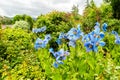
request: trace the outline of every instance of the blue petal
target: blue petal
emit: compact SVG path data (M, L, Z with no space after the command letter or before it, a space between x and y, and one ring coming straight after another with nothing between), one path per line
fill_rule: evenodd
M54 54L54 49L52 48L50 48L49 51L50 52Z
M105 33L107 30L107 24L105 22L102 27L102 29Z
M97 22L96 21L95 26L100 26L99 22Z
M112 31L112 34L117 35L119 34L115 31Z
M95 43L93 46L93 51L96 52L98 51L98 49Z
M32 32L34 33L43 32L46 30L46 26L39 28L33 28Z
M100 46L105 46L105 42L101 41L99 43Z
M46 26L44 26L40 28L40 32L44 32L46 30Z
M99 32L101 33L99 34L100 38L104 38L104 36L105 36L103 32Z
M94 31L94 33L98 35L100 32L100 28L98 27L96 27Z
M62 44L61 39L57 39L56 41L58 45Z
M120 40L116 39L118 40L115 40L116 45L117 44L120 44Z
M54 62L53 65L55 68L58 68L58 63Z
M69 46L75 47L76 45L74 41L69 41Z
M45 38L46 40L50 40L51 38L50 34L46 34L48 35L45 35Z
M62 33L64 32L60 33L59 38L60 39L64 38L64 33Z

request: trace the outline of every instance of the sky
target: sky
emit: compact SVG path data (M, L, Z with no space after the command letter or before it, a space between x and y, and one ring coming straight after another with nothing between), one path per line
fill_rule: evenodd
M71 12L72 7L73 5L77 5L77 4L79 5L78 9L79 7L79 12L81 15L86 5L86 1L88 0L0 0L0 15L4 16L8 16L11 17L16 15L17 14L27 14L33 17L36 17L41 14L45 14L52 11L52 10L63 11L67 12ZM99 5L100 7L100 5L102 2L102 0L94 0L94 1L98 7Z

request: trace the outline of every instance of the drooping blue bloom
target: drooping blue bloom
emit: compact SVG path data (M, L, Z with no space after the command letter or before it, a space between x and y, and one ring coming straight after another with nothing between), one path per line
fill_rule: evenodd
M75 47L76 43L76 39L77 40L82 36L85 34L80 30L80 25L78 25L77 28L72 28L66 33L60 33L59 38L55 41L59 44L63 43L61 41L61 39L67 39L65 40L69 41L69 46Z
M112 31L112 34L116 35L115 36L115 40L116 38L115 42L116 44L120 44L120 37L116 31Z
M92 40L88 41L84 43L84 45L86 48L87 52L91 51L91 50L95 52L97 52L99 44L101 46L105 46L105 42L101 41L100 40L99 38L95 38Z
M65 38L65 35L62 31L59 35L58 39L56 41L58 45L61 45L62 43L62 39Z
M85 42L84 46L86 47L87 51L88 52L92 50L93 50L93 44L89 41L90 42Z
M120 37L116 39L115 42L116 44L120 44Z
M100 32L99 34L100 38L102 38L103 39L105 35L103 32Z
M45 46L45 44L44 44L42 39L38 38L37 39L34 46L35 49L42 48L46 47Z
M44 32L46 30L46 26L44 26L40 28L33 28L32 31L34 33Z
M63 64L62 60L65 60L67 58L65 57L69 55L69 52L68 51L64 51L64 49L60 49L58 52L54 52L53 48L51 48L50 47L49 52L53 54L53 55L56 59L56 60L53 64L53 66L57 68L59 64Z
M112 34L117 35L119 34L115 31L112 31Z
M42 26L44 27L41 27L41 32L44 32L46 30L46 26Z
M48 35L45 35L45 39L49 41L51 38L50 34L46 34Z
M102 29L105 33L107 30L107 26L108 26L105 22L102 27Z
M44 40L43 40L39 38L37 38L37 40L35 42L34 47L35 49L42 48L46 47L46 46L51 38L51 36L50 35L46 35Z

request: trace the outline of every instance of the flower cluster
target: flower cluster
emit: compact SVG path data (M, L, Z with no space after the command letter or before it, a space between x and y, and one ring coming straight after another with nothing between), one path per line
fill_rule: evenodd
M101 41L104 37L104 33L102 32L100 32L100 24L97 22L95 25L94 29L95 28L92 32L91 32L85 35L82 40L84 43L85 48L86 46L87 52L88 52L92 50L92 51L97 52L99 44L100 46L104 46L105 44L105 42Z
M98 46L105 46L105 42L101 40L104 38L104 35L105 37L104 32L108 31L107 30L107 25L105 22L102 27L103 32L100 31L100 24L97 22L96 21L94 28L94 30L93 31L89 33L84 35L85 34L81 31L80 26L79 24L77 27L78 28L72 28L66 33L61 32L59 35L59 36L56 41L58 45L62 44L62 39L65 39L67 42L67 46L70 46L75 47L76 45L76 41L81 39L79 38L82 37L82 42L83 42L85 47L86 47L87 52L92 51L97 52L98 50ZM49 50L49 51L55 58L55 63L54 61L53 65L56 69L60 64L63 64L63 60L67 59L65 58L70 54L69 50L70 51L69 49L65 51L63 50L65 49L60 49L60 50L56 52L54 48L51 47ZM46 35L44 40L43 40L39 38L36 40L35 45L35 47L34 45L35 49L42 48L44 48L51 38L50 34L48 35ZM43 32L46 30L46 27L43 27L39 29L33 29L33 31L34 33ZM116 32L114 32L112 33L116 35L116 43L120 43L120 38Z
M64 49L60 49L58 52L54 52L54 50L55 49L51 48L49 50L50 54L51 52L52 54L55 58L56 60L53 64L53 65L56 69L59 65L59 64L63 64L62 60L65 60L67 58L65 57L69 55L69 52L68 51L64 51Z
M60 33L58 40L57 38L57 43L60 44L61 44L61 39L64 39L62 38L69 40L69 44L68 42L69 46L75 47L76 43L76 39L77 40L81 37L79 36L83 36L83 32L81 32L80 27L80 25L78 25L77 28L72 28L66 33Z

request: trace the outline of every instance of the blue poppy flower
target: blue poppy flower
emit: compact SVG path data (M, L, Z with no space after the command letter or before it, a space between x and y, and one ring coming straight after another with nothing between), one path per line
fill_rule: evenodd
M60 49L58 52L54 52L53 48L51 48L50 47L49 52L51 52L56 59L56 62L53 63L53 66L57 68L59 64L63 64L62 60L65 60L67 58L65 57L69 55L69 52L68 51L64 51L64 49Z
M37 39L34 46L35 49L42 48L46 47L45 46L45 44L43 44L43 40L39 38L37 38Z
M89 41L90 42L85 42L84 46L86 47L87 51L88 52L92 50L93 50L93 44Z
M50 35L46 35L44 40L43 40L39 38L37 38L36 42L35 40L34 48L36 49L40 48L44 48L48 43L51 38Z
M116 38L115 42L116 44L120 44L120 37L116 31L112 31L112 34L116 35L115 36L115 40Z
M104 38L105 34L102 32L99 33L100 38Z
M101 41L104 37L105 36L103 32L100 32L99 24L96 24L99 26L95 26L95 30L94 30L91 32L85 35L82 40L83 40L84 44L84 45L86 48L87 52L92 51L97 52L98 48L98 46L105 46L105 42Z
M117 35L119 34L115 31L112 31L112 34Z
M33 28L32 31L34 33L44 32L46 30L46 26L44 26L40 28Z
M46 34L48 35L45 35L45 39L49 41L50 39L51 41L51 37L50 34Z

